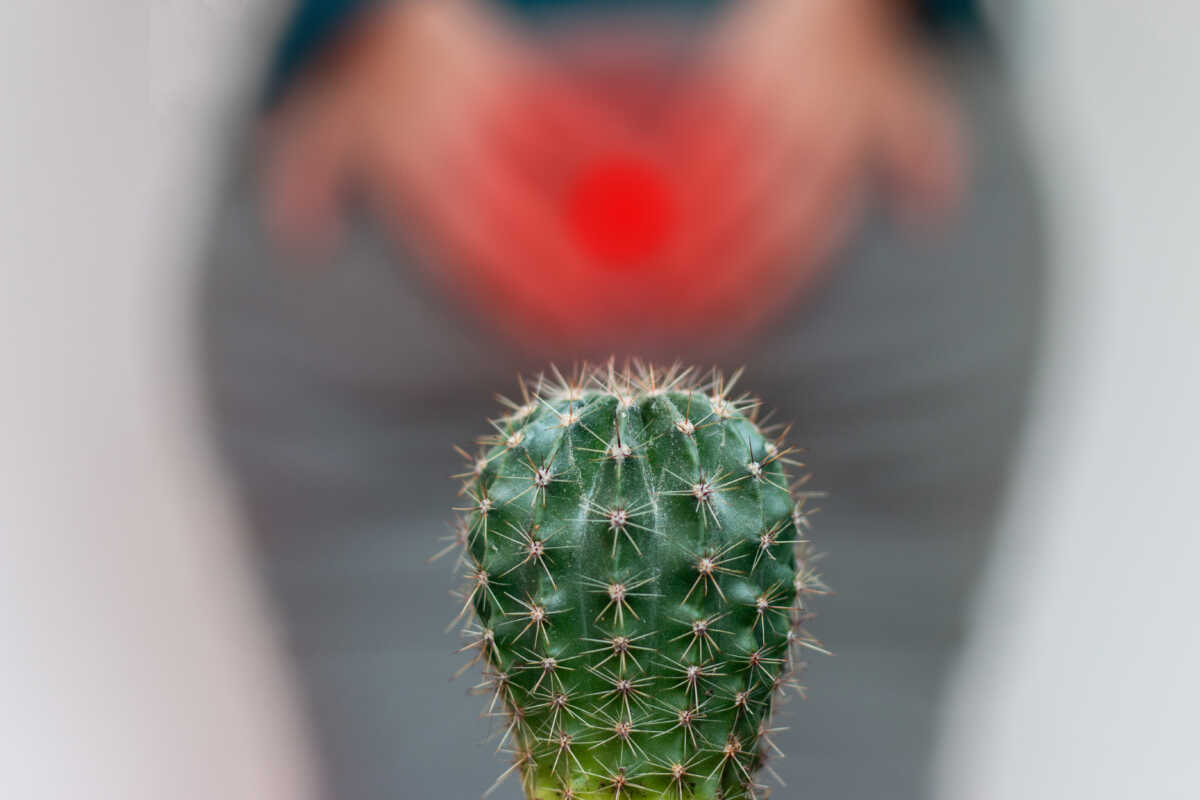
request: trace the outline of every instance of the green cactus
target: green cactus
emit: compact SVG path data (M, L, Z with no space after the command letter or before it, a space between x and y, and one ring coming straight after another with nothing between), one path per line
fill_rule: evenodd
M756 775L772 750L772 716L781 695L796 683L798 649L824 650L805 630L807 596L824 592L804 534L808 526L807 493L789 490L788 466L800 467L791 450L757 426L758 401L729 395L733 384L716 375L702 386L689 370L635 367L617 371L611 364L522 386L523 401L508 406L463 475L465 504L455 538L467 575L458 622L466 619L468 666L481 663L488 714L503 721L497 736L514 761L500 778L519 773L529 800L596 800L658 798L709 800L763 797Z

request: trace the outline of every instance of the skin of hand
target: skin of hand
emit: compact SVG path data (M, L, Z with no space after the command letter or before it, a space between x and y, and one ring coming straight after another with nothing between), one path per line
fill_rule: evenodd
M545 176L593 139L610 143L624 134L619 122L590 105L529 47L516 40L474 0L403 0L368 13L305 75L264 122L261 165L266 221L276 240L301 255L326 254L337 244L347 195L352 190L399 238L429 257L416 260L424 265L453 264L455 269L429 269L431 276L455 292L490 298L486 306L520 314L521 308L538 309L542 322L564 326L579 324L566 313L557 321L545 315L562 306L546 293L559 290L572 274L586 272L586 265L553 198L544 191ZM532 270L516 268L519 263L554 264L560 284L549 285ZM512 96L538 95L537 105L512 114Z
M691 91L687 92L669 127L683 157L684 216L695 221L684 230L672 259L679 277L677 301L691 315L730 314L740 306L757 320L816 276L851 230L865 176L877 176L902 221L927 224L948 216L958 201L964 180L964 147L954 109L918 56L917 48L889 0L754 0L739 7L713 41ZM687 280L699 264L722 265L708 271L704 281Z

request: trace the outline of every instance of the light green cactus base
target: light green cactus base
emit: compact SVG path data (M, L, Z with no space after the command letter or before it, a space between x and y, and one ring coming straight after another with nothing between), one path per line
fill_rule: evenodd
M467 651L484 670L479 687L499 725L498 735L529 798L538 800L671 798L702 800L762 797L756 776L772 750L772 712L798 669L798 648L822 649L805 631L807 596L825 591L810 562L804 496L788 490L792 450L768 438L756 423L758 403L748 398L733 399L720 376L703 386L679 369L584 369L570 379L543 380L502 418L465 475L460 541L467 580L460 619L466 620Z

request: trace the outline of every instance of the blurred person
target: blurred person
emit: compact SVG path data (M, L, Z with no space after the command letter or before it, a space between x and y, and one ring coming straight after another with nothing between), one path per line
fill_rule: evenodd
M287 25L268 84L266 109L238 147L234 178L216 221L202 307L215 426L257 536L258 553L306 694L332 797L474 796L498 773L473 704L441 680L458 667L444 625L449 575L424 563L453 503L454 444L480 429L492 392L513 387L515 372L605 351L747 367L755 387L793 428L818 485L831 491L815 535L837 595L821 604L819 631L836 656L811 665L808 702L788 707L783 773L798 790L833 798L921 798L942 681L960 640L963 594L979 564L1021 420L1037 341L1042 262L1039 222L1018 134L983 23L970 3L875 0L754 0L740 3L508 0L504 16L468 0L304 0ZM638 153L670 175L678 231L637 274L598 264L562 210L561 176L596 149ZM671 54L669 90L651 97L652 122L578 80L571 63L592 44L616 62L641 31ZM612 338L601 328L613 285L645 290Z

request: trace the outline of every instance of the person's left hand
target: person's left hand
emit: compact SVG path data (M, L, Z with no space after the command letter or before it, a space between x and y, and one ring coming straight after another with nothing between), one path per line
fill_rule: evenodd
M849 233L858 205L858 195L870 167L876 170L900 217L909 222L936 220L954 208L963 179L964 159L956 117L949 102L931 78L899 24L886 9L887 0L754 0L738 10L718 37L699 78L676 112L673 134L684 173L681 218L688 220L673 254L678 304L690 316L744 314L748 325L815 277ZM697 265L709 265L697 280Z

